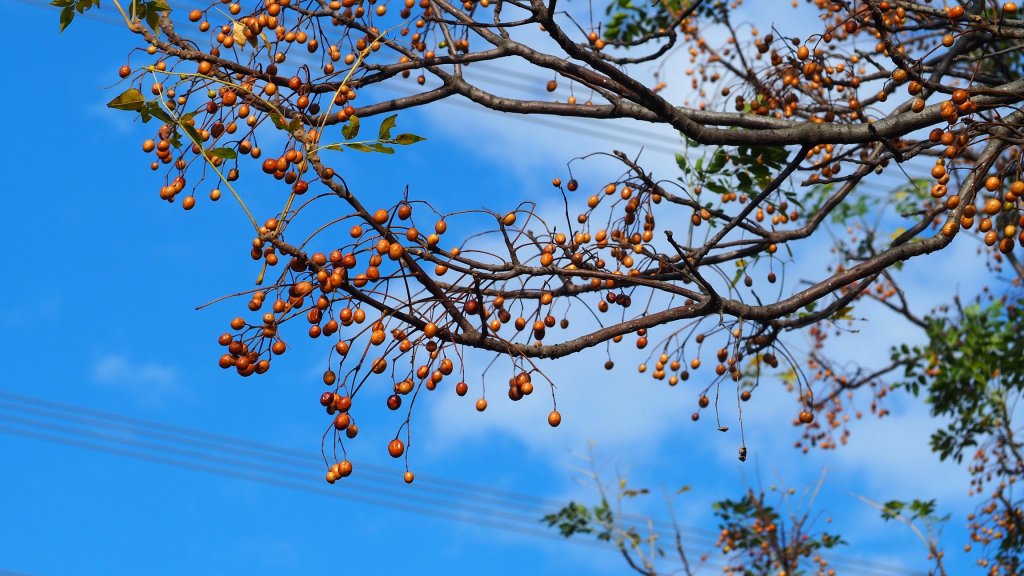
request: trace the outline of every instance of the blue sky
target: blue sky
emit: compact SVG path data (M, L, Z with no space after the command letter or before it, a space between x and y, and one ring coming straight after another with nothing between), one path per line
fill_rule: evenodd
M508 501L506 491L556 502L596 498L577 469L591 439L608 480L627 468L632 482L657 489L694 486L676 505L682 525L713 531L709 505L715 499L738 495L745 485L787 485L802 490L828 471L817 505L851 544L840 555L924 570L924 550L902 525L884 526L856 494L876 500L937 496L954 513L969 510L962 471L934 463L926 445L931 426L922 407L896 400L891 420L859 424L848 450L804 456L788 447L797 436L778 410L792 410L791 400L768 390L747 408L747 439L752 458L744 465L736 461L737 436L688 421L697 387L672 389L636 375L626 357L610 378L596 353L551 365L565 424L556 430L545 425L546 403L497 403L483 415L473 411L471 400L450 394L425 405L413 424L417 433L413 468L421 478L410 488L401 483L401 467L381 449L394 424L384 408L366 415L363 435L378 435L355 447L356 476L394 507L368 504L369 494L325 485L316 458L326 421L317 403L323 350L302 344L263 377L243 380L216 367L218 335L244 302L194 310L201 303L247 287L257 272L248 257L249 226L235 204L200 199L197 208L188 214L156 198L160 183L139 147L151 129L103 107L135 38L96 20L80 19L59 36L56 10L7 2L10 46L32 47L4 77L6 192L10 210L6 222L5 311L0 317L7 345L0 391L41 399L34 407L0 394L0 448L4 472L0 497L0 575L5 570L29 574L282 574L342 569L353 573L496 574L620 574L627 568L613 551L527 534L544 527L513 523L508 514L536 515L532 500ZM453 209L470 202L500 211L550 192L549 178L565 174L564 161L610 143L497 115L441 105L399 117L399 127L430 139L386 158L349 154L340 161L354 190L376 190L383 206L409 183L411 192ZM165 464L181 445L159 440L157 426L96 419L91 409L239 438L233 447L205 445L206 463L224 474ZM292 489L268 483L262 444L286 447L300 454L288 464ZM863 349L913 334L905 326L878 322L850 337L851 349ZM958 516L946 528L951 564L964 570L973 560L956 553L965 541ZM935 265L911 270L922 288L949 272ZM280 198L254 188L251 203L267 214ZM81 443L132 450L137 458L81 448ZM666 517L656 497L634 511ZM952 248L968 256L974 245L959 240ZM444 514L476 518L477 523L451 521ZM484 526L477 512L483 508L491 514ZM478 372L487 359L473 355ZM41 433L66 442L42 441Z

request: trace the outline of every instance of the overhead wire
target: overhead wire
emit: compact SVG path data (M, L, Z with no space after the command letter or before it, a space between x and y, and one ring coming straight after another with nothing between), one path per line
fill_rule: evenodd
M397 476L389 468L359 463L356 474L368 476L364 482L352 477L340 480L335 488L312 485L309 471L317 466L315 454L289 448L122 415L0 391L0 433L72 446L286 488L343 498L446 519L519 532L561 541L560 536L536 527L542 514L551 512L565 504L556 501L464 482L423 475L414 484L395 491L384 482ZM826 555L832 564L872 576L892 576L912 573L897 567L838 556ZM708 530L678 525L683 542L712 549L718 533ZM665 520L652 520L650 525L663 541L677 526ZM570 539L574 543L587 542L609 548L607 544L584 539ZM645 517L633 515L639 525L648 521Z
M27 414L51 419L46 421L47 429L75 433L79 428L67 427L51 421L69 421L85 426L101 427L105 430L135 435L144 435L157 442L163 442L175 452L187 456L202 456L194 450L177 448L174 444L183 444L194 448L226 452L231 455L231 465L246 466L245 458L261 463L276 462L277 467L260 464L269 471L281 470L289 465L297 468L305 474L322 463L318 454L216 434L65 404L0 391L0 411L16 412L16 416L4 416L8 421L31 425L36 423L23 417ZM520 511L526 506L542 513L560 508L564 503L527 494L512 492L446 478L438 478L428 475L418 475L416 485L460 496L468 492L478 495L483 494L489 501ZM359 474L393 481L396 477L394 469L369 463L359 463ZM151 442L146 446L158 450L164 445ZM710 539L716 533L704 530L702 536ZM118 440L109 434L100 434L101 439ZM671 525L663 521L654 521L663 528ZM630 518L648 521L646 517L635 516Z
M612 551L616 549L613 543L583 538L566 539L549 530L539 528L541 518L511 513L504 509L486 510L466 503L466 493L456 500L425 499L421 490L406 486L407 495L377 485L341 480L333 489L313 484L308 474L250 462L239 463L216 453L210 454L198 453L143 441L134 438L101 433L88 427L72 428L0 413L0 433L106 453L235 479L407 512L581 546ZM717 559L709 559L709 564L721 564Z
M249 457L262 461L273 461L283 465L293 465L305 470L322 463L322 457L316 453L214 433L108 412L0 391L0 410L4 409L22 414L30 414L72 421L87 425L99 425L109 429L127 433L141 432L159 441L178 442L194 447L216 450L229 449L234 456ZM515 493L449 478L435 478L430 475L417 475L418 484L428 483L437 488L459 494L466 490L520 507L527 502L536 508L550 510L564 503L521 493ZM359 466L360 472L393 480L396 476L393 468L366 463Z

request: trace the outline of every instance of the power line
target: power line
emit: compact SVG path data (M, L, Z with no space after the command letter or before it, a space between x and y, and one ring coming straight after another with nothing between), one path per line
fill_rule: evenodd
M365 483L358 478L341 480L335 490L313 485L308 473L318 459L311 453L230 436L207 432L0 391L0 420L10 425L0 425L0 433L67 445L219 475L312 493L361 501L365 503L561 541L559 537L548 531L536 528L540 515L564 503L457 481L428 476L417 479L417 484L398 490L387 488L384 480L396 478L388 468L360 463L356 473L367 478ZM829 561L838 567L846 566L865 575L882 576L909 573L901 568L829 555ZM680 525L679 531L687 543L701 542L712 548L716 532ZM609 549L610 545L589 540L573 539L569 542ZM656 532L672 531L675 526L665 521L655 521ZM473 503L464 502L467 495L473 496Z
M215 460L213 464L175 459L157 454L87 441L81 438L97 438L96 434L89 432L79 432L76 437L63 436L35 430L0 425L0 433L92 450L186 469L319 495L326 496L435 517L549 539L562 540L549 531L523 526L513 526L504 520L483 518L475 515L447 512L443 510L359 494L316 487L300 480L290 480L220 465ZM584 540L568 540L573 544L606 549L611 548L599 542ZM124 439L118 442L122 445L146 447L145 443L136 442ZM361 492L357 486L353 492Z
M0 425L0 433L85 449L197 471L302 492L393 509L453 521L592 548L615 551L614 544L584 538L565 539L548 530L536 528L539 518L521 516L517 518L498 510L483 514L461 501L446 502L443 509L424 501L422 496L414 493L404 496L376 497L386 491L371 486L340 480L340 490L314 486L306 475L287 474L256 465L238 466L221 458L205 456L182 457L181 451L175 451L177 458L155 452L151 444L126 438L112 440L110 436L87 430L76 430L74 435L54 433L52 424L29 424L22 421L16 426ZM709 559L708 565L721 565L720 561ZM0 415L0 421L13 421L11 417Z
M27 425L44 425L47 430L74 434L83 428L64 426L59 422L70 422L104 429L103 433L94 433L100 440L119 441L120 437L112 435L110 431L131 435L131 439L141 435L157 442L139 443L155 450L166 450L187 457L205 457L201 450L229 454L227 462L234 466L245 467L252 461L263 470L270 472L282 471L291 473L289 466L298 470L304 479L311 468L321 465L319 456L312 453L169 425L161 423L13 394L0 391L0 411L15 412L13 416L0 416L13 423ZM519 511L525 507L537 511L538 515L561 507L565 503L521 493L515 493L445 478L423 475L417 477L416 486L457 496L473 493L499 505ZM385 481L393 481L397 477L393 469L368 463L358 465L358 475ZM23 417L27 414L46 419L42 423ZM703 536L709 540L714 536L714 532L704 531ZM661 520L662 527L672 525ZM647 520L636 515L635 519ZM271 466L266 462L277 462ZM537 520L531 516L530 522Z
M232 456L255 459L260 462L272 461L286 466L290 464L306 471L322 464L322 457L316 453L214 433L192 429L144 419L0 391L0 410L9 410L20 415L33 414L61 421L70 421L131 434L141 434L173 444L179 443L215 451L229 451ZM452 479L417 474L417 485L428 484L434 488L460 495L466 490L479 494L484 494L495 500L520 507L526 502L535 508L549 511L564 504L555 500L540 498L527 494L511 492ZM392 480L396 477L394 469L369 463L359 465L359 473Z

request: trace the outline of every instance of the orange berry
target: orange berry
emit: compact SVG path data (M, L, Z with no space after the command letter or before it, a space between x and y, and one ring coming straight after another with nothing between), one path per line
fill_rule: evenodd
M352 471L352 466L351 462L347 460L344 460L338 463L338 471L341 477L346 477L350 475ZM352 426L348 429L350 430L354 429L354 426Z
M996 215L1002 210L1003 206L1003 202L996 198L989 198L985 203L984 210L986 214L991 215Z
M548 416L548 421L549 425L553 427L557 427L561 422L561 418L560 413L556 410L552 410Z
M401 457L404 453L405 448L403 442L399 439L396 438L391 441L388 446L388 452L393 458L397 458Z

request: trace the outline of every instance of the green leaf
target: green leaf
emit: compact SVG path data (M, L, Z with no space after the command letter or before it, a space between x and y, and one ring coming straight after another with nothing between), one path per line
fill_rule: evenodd
M148 3L149 10L158 12L165 11L170 11L170 7L166 0L151 0Z
M206 151L207 156L212 156L230 160L237 158L237 152L233 149L225 147L218 147Z
M586 506L573 502L571 502L557 513L545 515L542 520L550 527L557 526L562 536L568 538L576 534L585 534L593 532L591 516L590 512Z
M158 119L168 124L175 125L175 120L156 102L152 102L147 104L149 114Z
M73 5L73 0L53 0L49 3L53 6L61 8L67 7Z
M373 151L371 147L365 144L361 143L345 143L344 146L357 151L364 152L371 152Z
M75 14L74 10L71 6L67 6L62 9L60 15L60 32L63 32L70 24L74 18Z
M841 308L835 312L830 316L830 320L836 321L837 320L851 320L854 318L851 314L854 308L851 306L847 306Z
M371 145L372 151L387 154L394 154L394 149L390 147L384 145L380 143L376 143Z
M201 137L196 129L192 126L188 124L180 124L181 128L188 134L193 142L198 144L202 141Z
M720 195L726 194L730 190L720 182L712 180L705 181L704 187L705 189Z
M910 510L917 516L922 518L932 516L934 515L936 507L935 499L926 501L915 499L910 506Z
M406 133L397 135L392 142L396 144L403 145L408 145L425 140L427 139L413 134Z
M736 287L740 280L745 274L745 267L737 267L736 273L732 279L731 278L730 284L732 287Z
M882 519L887 520L895 519L900 513L905 506L905 503L897 500L892 500L884 504L881 514Z
M753 183L750 176L747 172L741 171L736 174L739 189L745 191L750 192L752 188Z
M714 154L710 163L707 168L707 173L716 173L720 171L724 168L727 161L727 154L724 149L719 148Z
M379 128L378 137L381 140L386 140L390 139L390 135L391 129L396 126L397 113L384 119Z
M360 127L360 122L358 117L352 116L346 125L342 127L342 131L343 137L347 140L353 139L358 135Z
M139 90L134 88L130 88L109 102L107 106L114 109L136 111L141 110L145 102L145 98ZM69 10L65 8L62 12L62 23L63 21L63 13ZM68 23L73 16L73 12L68 12L72 15L68 20Z
M155 10L148 10L145 19L147 23L154 32L158 31L159 23L159 13Z

